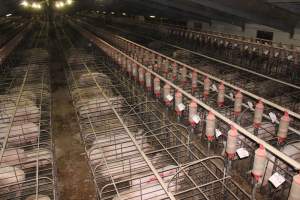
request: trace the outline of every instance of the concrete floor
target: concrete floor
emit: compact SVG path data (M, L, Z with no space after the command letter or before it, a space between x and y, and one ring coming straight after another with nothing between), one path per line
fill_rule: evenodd
M50 50L51 61L50 64L50 70L52 83L52 120L53 136L55 145L55 149L57 168L58 191L60 199L67 200L92 200L96 199L95 194L95 188L90 175L89 170L84 153L84 148L82 143L81 145L80 130L77 121L76 116L69 93L63 68L63 60L53 41Z

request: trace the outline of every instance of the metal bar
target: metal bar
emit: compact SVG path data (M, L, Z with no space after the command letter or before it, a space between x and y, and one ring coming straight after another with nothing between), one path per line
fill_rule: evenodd
M107 46L108 47L118 53L132 62L143 68L145 70L161 80L167 84L168 84L173 88L181 92L182 94L190 99L205 109L212 112L212 113L226 123L235 127L241 133L245 136L258 144L260 144L264 145L267 150L278 157L282 160L287 163L295 169L298 170L300 169L300 163L292 159L261 139L255 136L242 127L241 126L225 117L221 114L212 108L208 106L181 88L166 79L158 74L149 69L124 53L118 49L112 46L89 32L86 31L79 27L72 24L73 27L77 30L85 37L89 40L94 43L100 48L102 49L103 45Z

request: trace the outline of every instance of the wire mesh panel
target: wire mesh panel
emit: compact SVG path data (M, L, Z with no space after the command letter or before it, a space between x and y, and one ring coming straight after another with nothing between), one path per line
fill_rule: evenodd
M9 199L24 199L28 200L39 199L56 199L55 182L55 173L51 127L51 93L48 64L49 55L45 49L31 47L25 50L19 63L14 66L10 66L10 73L1 75L6 79L1 86L0 105L0 139L1 143L0 180L0 199L8 200ZM36 37L42 37L45 26L33 40L33 46L36 46Z
M100 199L175 199L212 199L213 193L219 192L220 196L228 193L231 199L249 199L250 197L225 173L224 161L222 157L207 157L192 141L190 132L186 127L172 121L162 108L162 104L149 97L129 79L124 77L123 72L103 62L103 55L97 55L97 59L81 49L69 49L67 74L70 90L77 113L83 139L86 149L87 156ZM225 186L225 181L230 183L231 187ZM237 189L241 193L233 195ZM165 190L167 187L168 194Z
M124 38L109 34L110 33L101 29L96 29L85 23L82 23L84 26L100 35L107 40L111 42L134 59L138 61L161 75L171 81L181 86L196 97L204 100L209 105L219 110L227 116L241 124L241 125L247 129L252 129L251 125L258 123L255 122L256 108L257 104L261 102L263 105L263 123L274 124L272 129L263 132L267 134L271 138L276 139L276 131L272 131L279 123L279 118L281 118L286 110L287 109L260 97L265 95L259 93L263 91L267 92L282 91L288 92L290 89L281 89L282 85L271 81L261 77L259 79L255 78L249 82L253 74L243 72L246 78L241 78L249 87L253 87L253 83L257 89L255 93L261 95L259 96L235 86L238 81L234 77L236 73L227 73L229 79L223 78L226 82L197 69L156 52ZM290 120L289 135L293 135L288 139L296 139L300 133L299 120L300 116L296 113L289 110L288 111L292 120ZM238 112L237 116L234 106L235 100L234 96L239 91L241 92L243 104L241 104L243 110ZM297 98L294 99L295 94L288 98L294 98L293 106L297 111ZM273 120L270 116L270 114L274 115L278 120ZM224 67L220 70L224 73ZM233 79L233 86L230 80ZM211 66L206 67L211 69Z
M272 143L268 144L254 135L242 128L237 124L225 117L218 111L207 105L209 97L203 98L205 90L205 88L202 89L198 98L193 97L187 86L181 80L178 84L176 79L173 81L168 80L169 73L164 74L164 70L161 70L162 66L155 70L155 66L156 62L162 64L161 56L155 57L153 65L148 66L142 65L144 58L149 58L149 54L147 55L147 51L140 46L129 45L132 50L139 53L128 56L92 34L72 24L74 28L104 51L114 66L121 66L119 77L128 76L128 78L120 78L126 82L135 82L136 87L140 89L136 94L140 94L140 90L147 92L151 97L155 97L156 101L162 102L164 106L161 109L176 116L180 123L188 124L191 131L198 134L201 143L207 146L208 153L226 156L225 163L226 169L233 172L234 176L238 175L238 180L248 180L248 184L242 184L245 189L249 184L253 186L252 194L255 195L259 186L264 199L287 199L292 182L292 177L296 174L293 170L298 168L298 162L290 158L288 153L278 151L283 146L277 146ZM175 106L176 95L179 91L182 95L182 103L185 107L179 116ZM255 169L257 166L257 155L263 153L266 161L260 171L262 173L257 175ZM274 172L276 172L286 179L282 183L274 187L271 183L271 174L273 178ZM212 136L209 132L206 126L210 126L208 122L210 114L214 114L217 119L216 129L212 128ZM147 85L146 73L150 73L151 83L150 89ZM267 155L263 147L257 148L256 144L263 144L270 153ZM242 157L239 152L244 150L245 148L248 156ZM188 74L191 76L186 76L186 80L189 82L193 74ZM290 143L286 143L288 144L282 148L288 148ZM286 113L281 119L286 120ZM220 152L220 145L225 142ZM238 129L238 134L234 128ZM199 140L193 140L194 143ZM209 89L209 92L214 91ZM242 114L240 109L239 114ZM247 103L249 108L251 106ZM234 124L234 127L230 126Z
M181 27L177 27L174 25L149 23L136 21L132 24L132 20L125 19L120 21L114 17L110 20L117 25L130 30L135 29L135 32L151 37L162 39L172 45L183 48L191 49L196 53L201 54L203 53L202 57L206 57L211 56L217 59L220 64L225 60L225 61L231 62L227 64L233 66L231 63L242 66L243 69L254 69L255 71L277 79L284 80L293 84L299 85L299 77L297 74L299 71L299 49L292 44L291 47L281 44L277 44L272 41L264 41L251 38L246 38L239 36L232 36L225 33L218 33L192 30Z

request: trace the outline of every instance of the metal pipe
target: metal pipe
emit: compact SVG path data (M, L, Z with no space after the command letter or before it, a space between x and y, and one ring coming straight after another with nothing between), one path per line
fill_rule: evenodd
M227 124L232 125L241 133L251 140L257 143L257 144L261 144L264 145L267 150L278 157L279 157L285 162L292 166L295 170L300 170L300 163L292 159L261 139L255 136L242 127L237 124L224 116L212 108L202 102L181 88L180 88L174 84L163 77L149 69L124 53L101 39L77 26L75 26L72 24L80 33L94 43L100 48L102 49L104 45L112 49L128 59L135 63L149 72L156 77L160 78L159 79L173 87L175 90L179 91L188 98L195 102L202 107L208 111L210 111L216 116Z

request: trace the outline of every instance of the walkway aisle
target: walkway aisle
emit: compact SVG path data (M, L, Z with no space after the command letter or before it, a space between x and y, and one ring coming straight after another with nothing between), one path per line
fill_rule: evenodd
M52 90L52 125L54 137L54 141L56 148L56 153L58 187L59 197L63 200L95 200L95 190L93 182L92 183L89 173L89 169L84 154L84 150L83 146L80 142L80 132L75 113L69 93L63 68L63 60L52 39L49 44L53 46L50 49L50 67Z

